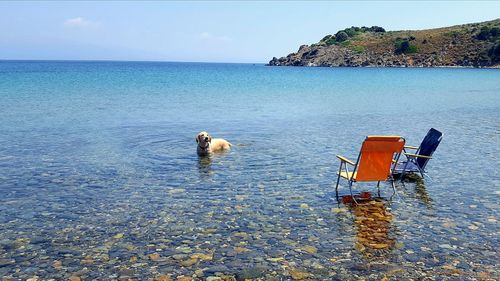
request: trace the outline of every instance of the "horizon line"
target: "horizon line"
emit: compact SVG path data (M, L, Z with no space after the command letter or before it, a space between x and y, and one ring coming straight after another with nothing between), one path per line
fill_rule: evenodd
M265 64L269 64L264 62L214 62L192 61L179 61L171 60L173 61L163 60L125 60L103 59L6 59L0 58L0 62L59 62L134 62L157 63L189 63L212 64Z

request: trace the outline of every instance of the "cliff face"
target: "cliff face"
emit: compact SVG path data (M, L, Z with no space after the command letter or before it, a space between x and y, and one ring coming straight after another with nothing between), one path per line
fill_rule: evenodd
M500 18L492 21L426 30L402 31L393 31L385 32L384 28L376 27L351 27L338 32L334 35L327 35L320 42L310 45L302 45L297 52L292 53L285 57L278 58L274 57L268 64L272 66L321 66L328 67L332 66L365 67L433 67L446 66L451 67L455 66L470 67L500 67Z

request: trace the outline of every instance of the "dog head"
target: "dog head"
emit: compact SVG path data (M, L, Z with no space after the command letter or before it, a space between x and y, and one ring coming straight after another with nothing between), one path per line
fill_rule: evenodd
M209 146L212 140L212 138L207 132L203 131L196 136L196 142L197 142L199 147L205 149Z

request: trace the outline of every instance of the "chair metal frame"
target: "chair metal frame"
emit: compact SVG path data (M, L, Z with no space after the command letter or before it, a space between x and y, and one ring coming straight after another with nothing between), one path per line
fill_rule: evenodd
M353 193L352 188L354 182L359 182L355 179L355 175L358 170L358 168L362 154L363 150L362 152L363 143L355 163L344 157L340 155L335 156L341 161L338 172L338 176L335 189L336 191L336 196L338 200L338 188L341 176L342 169L343 167L348 177L349 175L349 170L346 164L349 164L354 167L350 178L346 178L349 184L350 193L355 203L358 204ZM386 181L390 181L393 191L393 197L397 192L395 187L394 180L392 170L392 166L391 164ZM392 163L398 163L402 150L399 152L395 152L393 156ZM380 195L380 182L383 180L379 180L377 183L377 188ZM398 137L402 140L404 148L405 139L403 137ZM371 136L367 136L363 142L364 143Z

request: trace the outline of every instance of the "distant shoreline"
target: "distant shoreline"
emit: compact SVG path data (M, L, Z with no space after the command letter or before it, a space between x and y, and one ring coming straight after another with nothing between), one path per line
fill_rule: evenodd
M246 65L279 67L320 68L361 68L365 69L384 68L422 68L426 69L439 68L474 69L500 69L500 65L496 66L481 67L467 66L304 66L282 65L270 65L267 63L249 63L227 62L199 62L177 61L145 61L123 60L44 60L4 59L0 59L0 64L5 62L36 63L135 63L168 64L196 64L219 65L225 64L230 65Z
M383 27L375 26L349 27L323 37L319 42L309 45L301 45L297 51L279 58L273 57L268 64L272 66L315 66L329 67L333 66L342 67L439 67L462 68L500 68L500 18L490 21L423 30L412 30L386 31Z
M439 68L462 69L500 69L500 65L490 66L449 66L445 65L441 66L332 66L305 66L283 65L273 65L267 64L264 66L277 67L287 67L310 68L353 68L366 69L371 68L369 69L378 68L388 68L386 69L394 68L398 68L427 69Z

